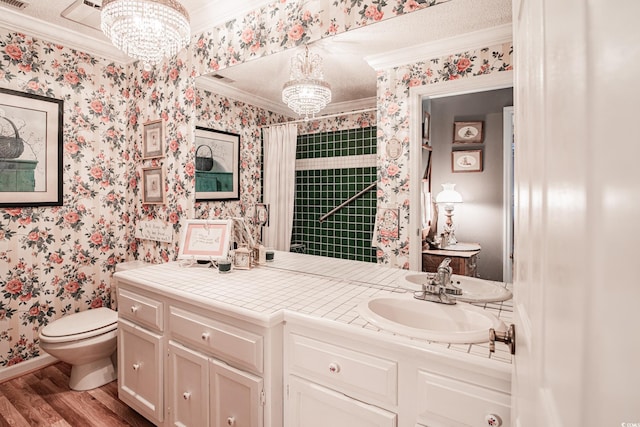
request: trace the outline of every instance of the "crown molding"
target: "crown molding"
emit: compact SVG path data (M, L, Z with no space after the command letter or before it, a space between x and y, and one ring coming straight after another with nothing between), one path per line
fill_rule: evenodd
M215 80L212 77L202 76L196 79L196 87L200 89L207 90L218 95L226 97L276 113L281 114L289 118L293 118L298 117L283 103L267 99L245 91L240 90L229 85ZM336 103L331 103L320 113L323 115L327 114L344 113L357 110L376 107L376 97L371 97L358 100Z
M196 79L196 88L207 90L213 93L252 105L259 107L272 112L284 115L287 117L292 117L292 112L282 103L278 103L251 93L234 88L227 84L213 80L214 78L206 76L201 76Z
M374 108L377 106L377 101L376 97L370 97L357 100L343 102L337 103L330 103L326 108L322 110L321 114L324 115L343 113L347 114L352 111L363 110L363 109Z
M98 38L82 33L7 9L3 9L0 15L0 27L10 31L15 31L23 33L42 40L62 45L69 48L92 54L111 61L122 64L126 64L135 61L123 53L109 42L103 39Z
M416 62L416 58L422 58L426 59L435 58L458 52L481 48L496 44L512 42L512 23L502 25L476 31L445 39L416 45L401 49L395 50L391 53L387 53L369 56L364 58L369 65L376 70L387 69Z

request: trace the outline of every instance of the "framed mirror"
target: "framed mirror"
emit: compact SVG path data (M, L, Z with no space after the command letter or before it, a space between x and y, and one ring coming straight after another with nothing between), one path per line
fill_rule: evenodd
M196 175L196 201L233 200L239 200L239 169L240 135L202 127L196 127L195 137L196 155L195 161Z

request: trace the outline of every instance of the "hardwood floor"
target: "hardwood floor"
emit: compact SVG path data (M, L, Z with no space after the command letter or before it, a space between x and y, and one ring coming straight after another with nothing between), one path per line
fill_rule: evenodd
M154 426L150 422L119 400L117 396L117 380L98 388L82 392L71 390L68 385L70 368L68 364L61 362L0 384L0 426L16 426L20 427L43 426L51 427L72 426L84 427L145 426Z

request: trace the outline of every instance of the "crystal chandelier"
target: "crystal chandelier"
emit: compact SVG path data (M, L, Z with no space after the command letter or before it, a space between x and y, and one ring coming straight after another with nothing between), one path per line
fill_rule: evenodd
M101 29L116 47L128 55L143 62L145 69L150 69L151 64L158 64L165 56L169 57L173 56L189 42L190 34L189 17L185 8L175 0L103 0L101 15Z
M308 47L306 45L304 54L297 54L291 61L290 80L283 85L282 96L282 100L295 112L299 115L304 115L306 119L322 110L330 102L332 96L330 86L323 78L322 65L322 60L318 54L310 55Z

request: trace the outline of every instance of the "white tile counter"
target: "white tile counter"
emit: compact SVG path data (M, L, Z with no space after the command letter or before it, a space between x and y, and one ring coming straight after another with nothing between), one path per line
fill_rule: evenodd
M357 308L359 303L375 296L396 292L405 293L410 285L403 278L409 271L381 266L376 264L276 251L274 262L248 270L234 270L228 274L220 274L214 269L198 265L183 267L177 262L156 265L115 273L118 280L131 281L155 291L163 292L175 298L194 301L201 305L223 311L228 314L266 326L282 321L286 309L310 317L332 321L385 334L394 334L375 327L358 315ZM429 345L444 347L451 350L509 363L512 359L507 347L501 344L496 344L496 353L490 355L489 344L452 344L430 343ZM481 304L507 324L512 323L512 300L499 303Z

